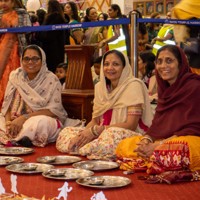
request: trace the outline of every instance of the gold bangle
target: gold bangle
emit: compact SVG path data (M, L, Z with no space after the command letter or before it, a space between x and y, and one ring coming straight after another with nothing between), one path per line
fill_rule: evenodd
M91 126L93 127L89 127L91 128L89 129L91 134L96 137L97 137L94 131L94 126Z
M143 139L147 139L149 142L153 143L153 141L150 137L146 136L145 136L139 141L145 140Z
M95 137L99 136L99 133L97 131L97 125L94 125L93 128L93 132L94 136L97 136Z

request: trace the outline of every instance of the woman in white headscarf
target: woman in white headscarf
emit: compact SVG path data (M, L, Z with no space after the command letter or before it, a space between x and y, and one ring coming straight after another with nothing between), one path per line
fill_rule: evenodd
M126 55L116 50L112 50L105 53L101 64L100 75L100 81L95 86L95 94L93 112L92 120L88 124L85 129L81 128L68 127L63 129L60 133L56 143L56 146L59 151L64 152L71 153L78 150L78 154L85 155L90 159L112 159L114 156L115 149L118 143L124 138L131 137L131 136L141 134L147 130L151 123L152 119L152 115L146 87L142 81L133 77L132 70ZM139 132L137 134L133 131Z
M0 132L1 136L0 143L6 144L10 141L14 141L26 146L32 144L43 147L50 142L54 142L56 139L59 131L67 116L67 114L62 105L61 92L62 87L57 77L47 69L46 62L46 57L44 51L39 47L35 45L30 45L24 49L21 59L21 67L11 73L9 79L1 112L0 121Z

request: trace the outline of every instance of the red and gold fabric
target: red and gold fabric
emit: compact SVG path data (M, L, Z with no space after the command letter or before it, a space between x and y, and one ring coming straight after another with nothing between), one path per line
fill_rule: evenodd
M118 160L121 169L126 170L147 170L147 174L158 174L162 173L166 171L183 170L192 170L190 171L200 170L200 160L198 159L200 156L200 137L196 136L182 136L170 139L157 147L154 151L152 155L149 160L138 157L136 152L133 151L137 148L137 144L141 140L142 136L133 136L135 137L128 138L122 141L118 146L116 150L116 153Z

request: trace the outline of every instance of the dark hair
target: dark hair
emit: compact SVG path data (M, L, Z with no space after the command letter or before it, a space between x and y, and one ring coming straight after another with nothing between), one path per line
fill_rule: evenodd
M14 7L17 8L22 8L26 10L26 8L22 2L22 0L13 0L14 3Z
M122 62L124 68L126 64L126 63L123 53L119 52L121 51L115 50L111 50L109 51L108 51L104 54L103 61L104 64L106 57L110 54L116 54L120 59Z
M41 58L42 58L42 54L40 48L36 45L31 45L27 46L23 51L22 56L23 59L25 52L29 49L31 49L37 51L40 57Z
M73 19L78 21L79 22L80 22L80 18L78 14L78 8L76 4L77 3L75 3L71 1L68 2L64 5L68 5L66 4L70 5L72 12L72 17Z
M119 11L117 13L117 17L121 18L122 16L122 14L120 6L117 4L111 4L110 8L111 7L114 11Z
M146 24L144 23L139 23L139 32L143 34L144 36L147 32ZM132 10L136 12L139 18L142 18L142 16L141 12L137 10Z
M151 12L150 18L154 18L158 16L159 15L161 14L158 12L153 12L152 14Z
M56 68L62 68L66 71L68 67L68 63L59 63Z
M144 51L139 54L139 55L143 62L146 63L145 70L145 75L150 78L152 75L153 71L155 68L155 62L154 64L155 60L155 55L150 51Z
M101 57L98 57L93 60L93 64L100 63L101 63L103 56L99 56Z
M53 0L49 0L48 5L47 15L51 14L55 12L60 13L60 14L63 18L64 20L64 14L61 4L57 1Z
M37 10L36 13L38 17L38 21L40 25L42 25L44 21L46 13L47 12L43 9L41 8Z
M32 24L38 21L38 16L35 14L30 14L29 17L30 15L30 20Z
M162 51L167 50L171 52L176 58L178 61L180 67L182 63L182 59L181 54L178 47L175 45L166 45L162 47L158 50L156 57L156 61L158 59L159 55Z
M105 21L106 20L108 19L108 14L107 13L103 13L103 12L98 15L98 21L99 19L99 18L102 14Z
M122 25L123 32L125 36L125 40L127 51L128 58L130 55L130 39L129 28L128 24L122 24L121 27ZM120 6L117 4L111 4L111 6L110 6L114 11L118 11L117 13L117 17L120 18L127 18L126 15L124 15L122 14Z
M84 22L90 22L92 20L89 19L89 15L91 10L93 9L97 10L96 9L95 7L89 7L86 9L86 13L84 18Z

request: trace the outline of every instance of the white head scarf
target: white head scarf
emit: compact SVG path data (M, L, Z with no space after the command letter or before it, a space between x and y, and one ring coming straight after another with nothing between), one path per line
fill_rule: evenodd
M11 103L14 96L16 90L19 92L22 98L26 103L33 111L37 111L43 109L48 109L57 116L60 121L64 122L67 116L67 114L62 105L62 101L61 94L62 87L59 80L56 75L49 71L46 64L46 57L44 52L39 46L33 45L38 47L42 55L42 65L40 70L37 75L33 80L29 80L27 74L23 68L22 61L21 57L21 67L10 73L9 80L5 94L4 100L1 112L5 115ZM27 47L24 51L31 48L32 45Z
M143 109L142 120L145 125L150 126L153 117L150 105L147 89L143 82L139 79L135 78L132 73L132 69L129 63L127 56L123 54L125 61L125 65L123 69L122 73L117 86L113 91L109 92L107 88L106 81L103 70L104 56L101 64L100 75L100 81L95 86L95 94L93 112L93 118L99 117L103 115L106 111L111 109L113 110L112 115L111 124L122 122L125 122L127 118L127 108L136 105L141 104ZM108 52L112 52L112 50Z

